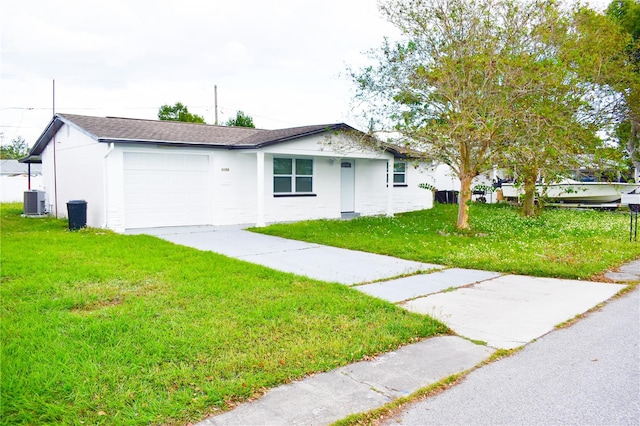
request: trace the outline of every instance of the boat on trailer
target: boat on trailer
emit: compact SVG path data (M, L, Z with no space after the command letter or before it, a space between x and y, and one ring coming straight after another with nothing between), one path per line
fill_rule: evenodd
M634 192L640 192L640 184L636 183L610 182L581 182L570 179L566 179L558 183L544 184L536 184L536 193L538 197L542 196L548 200L547 205L555 205L569 207L620 208L622 195ZM524 192L523 186L505 182L501 183L503 197L509 201L517 201Z

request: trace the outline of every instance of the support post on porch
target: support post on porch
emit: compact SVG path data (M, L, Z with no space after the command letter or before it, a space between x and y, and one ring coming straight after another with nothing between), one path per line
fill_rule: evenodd
M264 155L264 151L257 151L256 156L257 154L257 194L256 192L257 200L257 212L256 227L262 227L266 226L265 220L264 218L265 176Z
M393 196L394 174L394 159L392 158L387 161L387 200L386 217L394 217L393 208Z

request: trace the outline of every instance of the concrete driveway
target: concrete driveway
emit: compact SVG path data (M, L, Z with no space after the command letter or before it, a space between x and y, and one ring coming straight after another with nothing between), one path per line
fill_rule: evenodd
M259 234L244 230L240 227L175 227L128 230L127 234L144 234L153 235L174 243L207 251L211 251L271 268L329 282L336 282L349 285L375 281L423 271L441 269L442 266L411 261L380 255L331 247Z

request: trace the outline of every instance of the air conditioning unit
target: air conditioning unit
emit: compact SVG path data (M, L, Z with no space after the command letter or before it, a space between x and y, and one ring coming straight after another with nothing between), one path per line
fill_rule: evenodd
M24 191L24 215L42 215L46 213L45 204L45 192L37 190Z

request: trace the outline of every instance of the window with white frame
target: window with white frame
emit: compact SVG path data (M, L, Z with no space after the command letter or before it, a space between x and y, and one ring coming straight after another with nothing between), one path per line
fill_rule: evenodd
M274 193L278 194L297 193L312 193L313 189L313 159L282 158L273 158Z
M406 162L394 162L393 181L394 186L406 186ZM388 162L387 164L387 183L389 180Z

